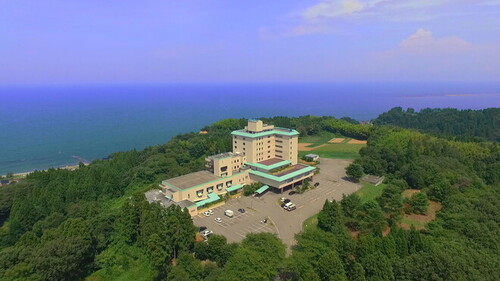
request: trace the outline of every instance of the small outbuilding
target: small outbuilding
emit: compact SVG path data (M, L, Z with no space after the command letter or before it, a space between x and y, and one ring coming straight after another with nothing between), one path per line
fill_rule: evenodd
M307 154L306 156L305 154L305 159L309 162L314 162L319 161L319 155L315 154Z
M363 181L372 185L377 186L381 184L385 178L384 177L384 176L367 175L363 177L362 180Z

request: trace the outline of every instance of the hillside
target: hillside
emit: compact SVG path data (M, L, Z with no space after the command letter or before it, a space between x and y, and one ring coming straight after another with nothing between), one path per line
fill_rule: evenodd
M108 160L99 160L73 171L53 169L29 175L25 181L0 188L0 280L275 280L277 275L281 280L493 280L499 275L500 229L498 223L500 204L500 155L496 143L449 140L405 129L354 124L330 117L305 116L297 118L279 117L264 119L270 124L298 129L303 136L336 135L369 141L354 164L361 165L365 173L384 175L388 179L381 192L364 201L354 195L346 197L340 202L326 202L317 219L317 225L312 225L299 235L291 256L286 257L285 245L271 234L250 234L240 244L229 244L223 236L215 235L206 242L195 242L196 230L188 214L175 207L164 208L145 202L143 192L155 186L163 179L202 169L205 156L231 149L230 131L245 126L246 120L226 119L205 127L207 134L190 133L177 136L166 144L150 147L142 151L119 152L111 155ZM430 199L444 206L422 230L405 230L397 227L405 211L416 212L426 207L416 199L405 204L402 192L408 188L421 190ZM413 209L405 210L404 204L412 205ZM358 232L356 238L350 235L352 231Z
M391 125L406 128L416 129L426 133L461 140L486 140L500 142L500 108L491 108L480 110L459 110L451 108L439 109L423 109L418 112L410 108L405 111L400 107L396 107L386 112L381 114L372 122L376 125Z

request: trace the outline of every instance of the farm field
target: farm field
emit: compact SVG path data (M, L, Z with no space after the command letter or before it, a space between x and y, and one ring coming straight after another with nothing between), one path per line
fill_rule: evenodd
M311 153L319 155L321 157L327 158L346 159L354 159L359 158L359 150L367 145L366 144L365 141L361 141L348 138L339 138L332 134L325 134L327 135L313 136L308 136L304 137L299 140L299 158L307 154Z

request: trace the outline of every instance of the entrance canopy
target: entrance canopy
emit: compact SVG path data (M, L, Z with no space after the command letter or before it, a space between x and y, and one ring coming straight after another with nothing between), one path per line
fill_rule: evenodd
M239 184L226 188L226 191L229 192L235 191L244 187L243 186L242 184Z
M202 206L206 204L214 202L218 200L220 200L220 198L217 194L213 193L209 193L208 196L208 198L197 202L194 204L198 207Z
M261 194L270 188L269 187L268 185L267 185L262 186L261 188L257 189L255 193L260 195Z

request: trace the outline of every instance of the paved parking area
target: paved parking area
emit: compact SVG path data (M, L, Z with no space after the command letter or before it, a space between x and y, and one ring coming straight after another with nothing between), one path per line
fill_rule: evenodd
M207 217L200 215L193 219L196 226L206 226L216 234L221 234L227 237L229 242L240 242L248 233L269 232L274 233L289 246L295 244L294 236L302 230L302 222L321 210L325 200L340 200L343 194L349 194L359 189L361 185L345 180L345 167L350 164L352 160L334 159L321 159L319 166L321 170L320 174L314 176L314 183L319 182L319 186L302 194L288 195L289 191L279 194L268 191L261 198L249 197L242 197L230 200L224 205L214 208L214 215ZM296 210L290 212L281 208L279 198L284 197L289 199L297 206ZM234 218L228 218L223 212L228 209L234 211ZM242 214L236 211L240 208L244 208L246 212ZM214 222L217 217L222 219L221 223ZM268 223L263 223L264 218L268 218Z

